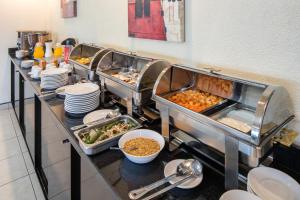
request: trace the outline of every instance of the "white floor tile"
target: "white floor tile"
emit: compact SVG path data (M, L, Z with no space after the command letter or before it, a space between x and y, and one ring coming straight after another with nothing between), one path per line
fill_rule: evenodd
M11 157L7 159L0 161L0 186L15 180L24 176L28 175L27 169L22 154L18 154L16 155Z
M15 181L0 187L0 199L7 200L34 200L36 199L34 193L29 176L26 176Z
M15 128L15 132L17 136L21 136L22 134L18 121L14 112L11 108L10 110L10 117L13 124L14 130Z
M24 139L23 136L19 136L18 138L17 136L20 146L21 150L23 153L28 152L28 148L27 147Z
M67 190L57 195L50 199L51 200L70 200L71 198L71 191L69 190Z
M1 117L0 115L0 141L4 141L16 137L16 135L14 127L9 115L5 116L7 117Z
M0 110L8 110L9 106L9 104L0 104Z
M20 150L18 139L16 138L12 138L14 139L11 139L3 141L0 142L0 160L2 160L10 157L19 153L21 153L21 148Z
M33 164L30 156L29 152L24 153L23 155L27 169L28 173L31 174L35 172Z
M37 200L45 200L45 198L41 187L37 176L34 172L33 174L30 174L30 178L32 183L35 194Z

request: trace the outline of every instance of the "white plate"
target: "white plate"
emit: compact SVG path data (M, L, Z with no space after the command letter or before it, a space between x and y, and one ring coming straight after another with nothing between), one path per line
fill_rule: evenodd
M253 194L250 193L242 190L231 190L225 193L221 196L220 200L261 200L261 199Z
M66 109L65 107L65 111L69 112L70 113L77 114L81 114L90 112L96 109L98 106L94 106L96 107L92 107L88 109L82 110L74 110Z
M83 118L83 123L86 124L93 122L98 120L105 119L107 115L113 111L114 110L108 109L104 109L102 110L98 110L90 113Z
M83 84L78 84L71 86L73 87L68 87L65 91L66 94L71 95L85 95L90 94L96 92L100 89L98 85L97 84L89 83L81 83Z
M66 94L67 98L70 99L78 100L90 98L95 96L99 96L100 95L100 91L97 91L89 94L83 95L78 96L80 95L71 95L67 93Z
M99 102L94 102L96 103L92 103L87 106L77 105L76 106L70 105L65 104L65 108L69 110L76 110L74 111L79 110L84 110L92 108L94 108L94 107L99 105Z
M59 68L50 68L52 69L48 69L41 72L41 75L44 76L56 76L54 75L61 76L65 76L63 75L68 73L68 70L67 69Z
M256 195L263 199L270 200L300 200L300 185L291 177L283 172L280 171L273 168L265 167L259 167L251 170L248 174L248 182L249 186Z
M59 95L65 96L65 89L68 87L70 87L70 85L66 85L66 86L61 87L57 89L56 89L55 93Z
M185 160L183 159L175 159L177 160L173 160L169 162L168 162L164 169L164 173L165 177L169 176L175 173L176 173L177 166ZM203 178L203 173L202 175L196 178L192 178L189 180L183 183L176 187L183 189L190 189L196 187L202 182ZM175 179L170 180L170 184L173 184L181 180L183 178L177 177L173 178Z

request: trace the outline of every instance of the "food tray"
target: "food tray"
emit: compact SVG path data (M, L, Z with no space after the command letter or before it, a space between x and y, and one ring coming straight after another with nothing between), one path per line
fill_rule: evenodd
M124 134L129 131L137 129L142 127L140 123L139 123L131 117L127 115L122 115L107 121L82 129L78 131L74 132L76 138L78 139L80 146L87 155L93 155L103 151L107 149L112 146L115 146L117 143L119 138ZM102 141L95 142L94 144L87 144L82 141L80 137L83 134L95 128L100 128L111 123L118 122L116 121L121 121L126 122L131 121L137 126L129 130L114 136L114 137L109 138Z
M231 118L237 120L246 124L250 126L252 126L254 121L255 115L254 109L248 106L237 103L234 104L218 112L211 116L211 118L217 121L225 117ZM235 115L231 115L229 114L236 110L236 114ZM225 124L223 125L234 129L235 128ZM247 112L249 116L247 116L242 112ZM251 129L250 131L245 134L251 134ZM250 118L250 115L254 115L252 116ZM236 129L236 130L241 131L238 129ZM244 133L246 132L242 132L242 131L240 132ZM220 123L222 123L221 121Z
M169 100L167 99L170 97L176 94L184 92L188 90L197 90L201 92L205 92L204 91L197 89L193 87L188 87L186 88L185 88L169 93L162 95L162 99L163 98L172 104L180 107L190 111L194 112L196 111L194 111L190 109L180 105L176 103ZM212 110L228 102L228 99L224 99L224 100L203 110L201 112L195 112L197 113L202 113L200 114L208 113Z

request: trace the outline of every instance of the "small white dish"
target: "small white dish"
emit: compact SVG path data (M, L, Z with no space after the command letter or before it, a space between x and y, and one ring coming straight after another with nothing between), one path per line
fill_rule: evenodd
M119 148L120 148L126 157L131 161L138 164L143 164L148 163L155 159L159 154L164 147L165 143L165 141L163 137L158 133L154 131L146 129L138 129L136 130L130 131L123 135L120 139L118 143ZM136 156L129 154L122 150L126 142L130 140L135 138L139 138L140 137L152 139L158 142L160 146L160 150L157 152L153 154L146 156Z
M291 177L283 172L269 167L258 167L251 170L248 174L248 186L252 191L254 193L258 196L263 199L282 200L300 200L300 186L297 181L296 181Z
M31 68L34 64L34 60L25 60L21 62L21 67L26 69Z
M113 111L114 110L108 109L104 109L102 110L98 110L90 113L83 118L83 122L84 124L88 124L98 120L105 119L107 115Z
M221 196L220 200L263 200L253 194L250 193L242 190L231 190L225 193Z
M178 165L184 161L184 159L175 159L177 160L173 160L167 163L164 169L164 176L166 177L171 175L175 173L176 173L177 167ZM203 178L203 173L202 175L196 178L192 178L189 180L183 183L176 187L183 189L191 189L196 187L202 182ZM181 178L183 177L176 177L170 180L170 184L173 184L183 179Z
M36 65L34 66L32 66L31 71L32 72L27 73L31 75L31 78L35 79L39 79L40 77L40 73L41 75L42 68Z

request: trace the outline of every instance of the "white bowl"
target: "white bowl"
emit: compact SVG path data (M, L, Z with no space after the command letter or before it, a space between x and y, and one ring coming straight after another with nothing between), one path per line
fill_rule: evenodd
M154 131L146 129L139 129L131 131L130 131L123 135L120 139L118 143L120 149L122 149L123 148L125 143L130 140L132 139L141 137L146 138L152 139L158 142L160 146L160 150L157 152L153 154L146 156L136 156L129 154L122 150L122 151L129 160L135 163L140 164L148 163L155 159L164 147L165 143L165 141L163 137L158 133Z
M253 194L250 193L245 191L239 190L232 190L228 191L221 196L220 200L261 200L261 199Z

